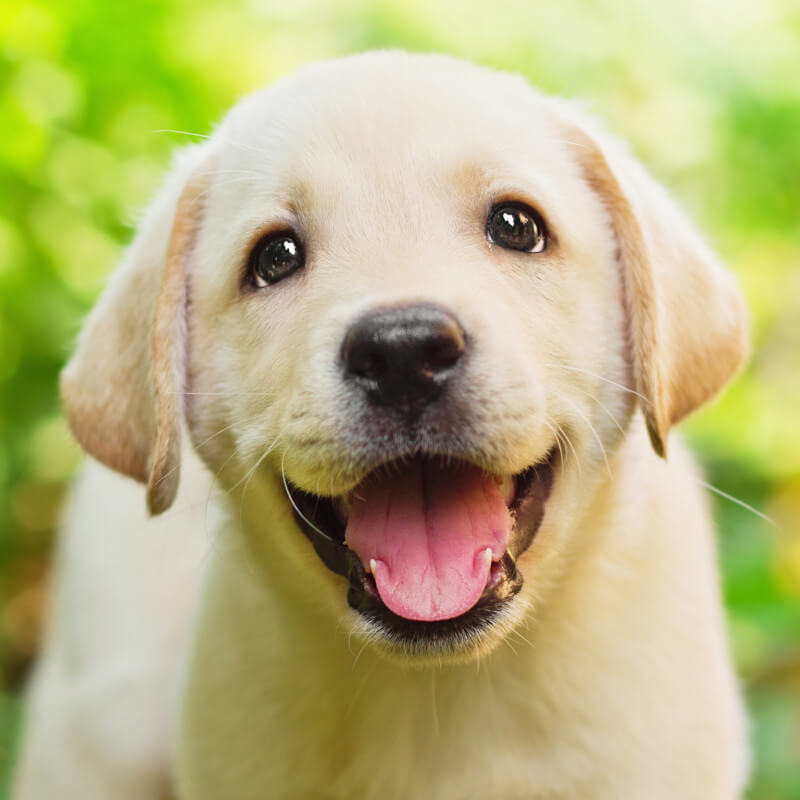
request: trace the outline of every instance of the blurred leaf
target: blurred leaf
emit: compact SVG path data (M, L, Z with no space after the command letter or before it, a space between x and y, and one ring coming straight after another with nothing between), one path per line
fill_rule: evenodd
M723 257L740 276L753 313L754 355L747 370L720 400L691 419L685 430L706 465L710 483L775 518L778 529L728 500L715 499L726 602L736 658L749 680L756 759L752 800L800 797L800 715L792 665L800 636L800 241L800 7L795 0L764 0L746 5L680 0L659 4L630 0L571 0L543 4L509 0L500 5L472 0L299 0L289 3L255 0L156 0L106 5L86 0L5 0L0 16L0 606L16 609L0 653L0 668L25 663L26 629L36 604L36 578L21 582L47 549L62 492L77 457L59 415L56 379L83 317L132 232L130 222L157 186L172 149L192 140L164 129L206 133L237 97L311 60L379 46L443 51L521 73L549 92L587 97L594 112L625 138L706 229ZM0 694L0 795L18 715L16 698Z

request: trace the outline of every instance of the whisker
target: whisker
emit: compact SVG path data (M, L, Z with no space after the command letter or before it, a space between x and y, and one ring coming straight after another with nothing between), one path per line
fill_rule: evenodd
M547 366L578 372L605 382L637 397L649 406L650 402L644 395L619 383L600 375L584 369L562 364L550 362Z
M597 398L589 392L581 387L577 386L571 387L574 388L581 392L584 396L588 397L591 401L599 406L608 416L623 435L627 432L625 430L614 415L610 411L605 404L604 404Z
M780 527L772 518L750 505L736 497L727 493L707 482L693 475L689 475L693 480L708 490L752 513L778 530Z
M512 629L511 634L521 640L525 644L526 644L532 648L534 648L533 642L525 636L517 629Z
M209 531L209 511L215 488L220 489L219 479L221 474L230 461L238 454L238 448L235 444L229 455L215 472L212 478L206 498L203 512L204 518L204 530ZM211 537L212 544L208 552L210 557L211 552L217 547L217 537ZM226 492L223 488L219 494L223 496Z
M174 129L155 129L150 131L150 133L169 133L190 136L198 138L207 139L211 139L210 135L202 134L200 133Z
M210 135L174 129L155 129L150 133L169 133L194 137L205 140L209 140L213 137ZM260 155L265 155L263 150L247 144L233 140L221 134L220 138L226 143L239 148L254 152Z
M744 501L693 475L688 476L706 489L753 514L775 528L780 528L779 524L769 516ZM638 392L614 381L585 369L557 363L549 363L548 366L578 372L605 382L637 397L645 403L649 404L648 399ZM606 406L581 387L576 387L601 407L624 435L625 431L618 421ZM596 431L589 421L584 417L603 450L604 459L608 470L608 460L603 446ZM560 449L560 439L556 433L557 442ZM574 404L570 403L576 411L580 412ZM568 444L572 445L567 438Z
M232 423L222 428L194 447L194 449L198 450L213 439L223 433L231 429L237 423ZM180 465L180 460L176 465L159 478L155 485L159 484L177 470Z
M235 483L229 491L231 492L236 488L244 481L244 487L241 493L240 502L240 519L243 512L243 507L245 495L249 484L259 467L274 448L280 439L280 434L278 434L272 443L262 454L248 471L245 476Z
M225 490L225 494L232 494L234 490L240 486L251 477L256 470L260 467L266 457L270 454L280 438L280 434L278 434L272 443L258 458L256 462L240 479L229 488Z
M555 427L546 421L545 424L554 435L559 452L559 459L561 467L562 475L565 468L565 454L562 445L561 437Z
M575 448L570 438L559 424L555 422L555 426L557 430L557 435L562 436L565 442L570 448L572 451L580 479L582 480L582 468Z
M611 472L606 450L598 433L587 416L586 416L574 402L565 397L561 398L568 403L573 409L583 420L589 428L594 436L601 450L609 478L613 480L613 476Z
M281 461L281 474L285 492L292 506L297 514L316 532L329 541L333 542L333 538L322 531L307 518L298 507L295 502L290 490L286 479L284 466L286 451L284 451Z
M367 646L371 643L371 637L366 639L353 660L352 669L354 671L360 658Z

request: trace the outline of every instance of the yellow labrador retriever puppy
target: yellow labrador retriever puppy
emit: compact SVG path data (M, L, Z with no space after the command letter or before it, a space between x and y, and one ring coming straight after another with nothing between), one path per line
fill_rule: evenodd
M69 421L82 446L100 463L88 462L72 496L61 546L52 624L32 691L16 786L18 800L121 800L400 799L735 798L742 790L748 766L745 719L724 633L712 528L693 464L669 428L717 392L737 369L747 349L746 309L734 281L661 189L621 146L570 104L538 95L523 80L439 56L369 53L316 65L240 102L210 138L182 154L142 223L134 243L85 326L61 383Z

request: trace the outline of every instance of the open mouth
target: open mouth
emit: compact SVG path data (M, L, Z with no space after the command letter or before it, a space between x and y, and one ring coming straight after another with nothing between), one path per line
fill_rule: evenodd
M297 522L328 569L349 579L348 603L393 638L428 645L489 626L521 588L523 579L515 564L519 556L528 548L543 518L545 503L552 489L556 449L542 461L511 477L488 474L466 460L440 456L426 456L395 460L374 470L351 492L334 498L319 496L288 486Z

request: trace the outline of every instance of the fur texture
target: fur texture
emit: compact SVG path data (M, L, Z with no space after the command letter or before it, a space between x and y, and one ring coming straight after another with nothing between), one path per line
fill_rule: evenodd
M31 693L15 797L119 800L253 798L503 798L735 798L742 792L748 766L745 719L724 636L712 527L693 464L677 440L666 447L670 426L721 390L747 353L747 317L737 286L664 192L622 146L570 103L543 97L520 79L441 57L376 52L312 66L238 104L210 139L179 158L122 264L89 318L61 384L74 435L101 464L89 461L73 492L60 550L52 623ZM433 302L455 313L470 338L470 358L447 418L422 436L428 451L454 450L496 476L513 476L558 450L554 482L541 527L518 563L525 583L495 623L466 643L424 653L400 647L347 603L347 582L324 567L294 520L284 483L323 496L345 495L380 459L387 428L344 384L336 360L347 327L372 308L415 302ZM307 255L305 270L261 291L246 283L248 253L265 232L299 230ZM500 201L523 202L539 210L550 232L549 247L540 255L506 250L486 241L487 214ZM194 446L184 446L179 488L180 428Z

